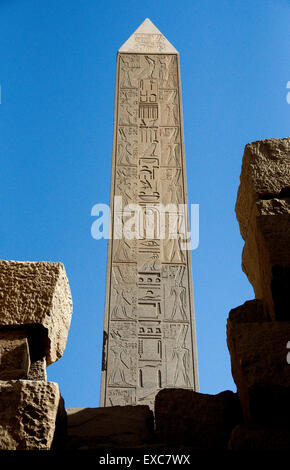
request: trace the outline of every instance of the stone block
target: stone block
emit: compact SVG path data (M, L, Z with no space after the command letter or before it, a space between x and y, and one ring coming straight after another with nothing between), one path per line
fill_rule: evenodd
M290 322L236 323L229 321L227 327L227 341L231 359L232 374L236 384L246 422L269 423L282 423L289 422L290 416L289 396L290 390L290 366L287 362L287 344L290 338Z
M240 323L264 322L269 320L264 308L263 301L258 299L247 301L242 305L231 310L228 318L227 327L229 328L233 325Z
M288 294L290 286L290 246L289 242L290 232L290 202L283 200L274 199L270 201L259 201L256 205L256 211L252 214L253 219L246 239L242 257L242 267L253 286L257 298L263 298L266 308L273 320L290 320L290 304ZM288 213L280 214L280 208L288 209Z
M280 451L289 451L290 443L290 432L289 428L283 427L269 427L253 424L249 425L239 425L235 427L231 435L228 446L229 450L238 451Z
M154 423L153 414L148 406L136 405L138 406L119 406L100 408L77 408L67 409L68 421L68 449L72 450L93 449L103 447L120 447L122 448L140 446L151 442L153 435Z
M242 421L242 415L238 398L236 394L230 391L222 392L216 395L209 395L183 389L163 389L157 395L155 402L155 416L156 430L158 441L163 444L175 446L189 446L196 449L226 449L228 441L233 428Z
M59 405L60 397L58 386L56 383L39 381L21 380L13 380L9 381L0 381L0 450L50 450L54 435L56 418Z
M42 380L47 381L46 363L46 359L44 356L43 358L35 361L31 363L29 373L27 379L30 380Z
M0 380L23 379L27 378L30 367L30 356L27 335L23 330L0 330Z
M67 336L70 324L72 311L72 302L70 290L64 267L61 263L37 262L25 262L7 261L1 260L0 265L0 328L10 326L25 327L29 335L32 355L36 360L46 355L48 365L59 359L62 355L66 345Z
M245 242L242 258L242 267L253 287L257 298L263 298L266 309L273 320L290 320L290 304L287 294L290 287L290 246L289 242L290 226L290 138L285 139L272 139L250 143L246 146L243 161L240 186L238 192L236 207L236 212L241 232Z
M246 239L251 216L255 203L259 200L272 199L278 196L282 198L289 194L290 184L290 137L283 139L267 139L250 143L246 145L244 153L238 193L236 205L236 213L240 226L242 237Z
M60 396L57 414L55 424L55 430L53 440L51 446L51 450L56 451L64 451L66 447L67 439L67 415L65 407L65 402L62 396Z

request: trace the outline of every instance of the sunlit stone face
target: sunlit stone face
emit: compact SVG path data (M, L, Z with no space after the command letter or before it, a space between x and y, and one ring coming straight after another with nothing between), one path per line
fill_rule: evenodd
M117 61L115 116L111 192L111 209L116 197L121 197L122 210L113 210L113 220L112 233L120 221L122 237L109 239L108 256L101 396L101 406L147 404L152 407L156 393L162 388L175 387L198 390L196 351L190 251L183 249L181 234L188 228L187 211L181 210L187 202L178 52L148 19L140 27L119 50ZM137 237L126 237L130 216L131 204L137 205L141 214L143 231L136 231ZM170 207L170 216L166 211L161 225L165 233L160 237L161 207Z

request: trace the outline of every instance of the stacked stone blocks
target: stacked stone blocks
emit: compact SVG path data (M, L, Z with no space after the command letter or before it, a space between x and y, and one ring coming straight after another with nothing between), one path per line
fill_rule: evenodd
M236 206L236 213L242 236L245 242L242 258L242 267L255 291L256 299L230 311L227 326L227 342L231 357L232 374L236 383L245 422L234 430L229 446L232 449L265 449L272 450L288 448L290 443L289 423L290 411L289 401L290 385L290 366L287 361L287 345L290 338L290 299L289 295L290 285L290 138L283 139L268 139L248 144L245 149Z
M72 302L70 290L64 267L61 263L2 261L0 263L0 450L29 450L50 449L54 438L57 416L63 404L57 383L47 382L46 371L46 366L58 360L62 355L65 348L72 312Z

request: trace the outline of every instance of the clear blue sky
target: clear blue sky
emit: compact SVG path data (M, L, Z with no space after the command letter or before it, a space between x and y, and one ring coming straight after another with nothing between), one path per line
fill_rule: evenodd
M1 169L0 184L1 232L0 257L4 259L62 261L66 267L74 302L74 311L66 350L62 359L48 368L48 379L58 382L67 407L99 406L99 395L106 266L106 242L92 239L90 229L93 219L90 214L93 204L109 201L114 101L115 59L117 50L147 16L180 52L189 203L200 203L200 246L192 253L200 384L202 393L217 393L225 389L236 389L231 377L229 357L226 344L226 321L229 310L253 298L253 291L241 269L242 242L235 217L234 208L244 147L247 142L265 138L289 136L290 106L286 101L286 84L290 80L289 39L290 2L285 0L178 0L107 1L99 0L0 0L0 79L2 94L0 109L0 143Z

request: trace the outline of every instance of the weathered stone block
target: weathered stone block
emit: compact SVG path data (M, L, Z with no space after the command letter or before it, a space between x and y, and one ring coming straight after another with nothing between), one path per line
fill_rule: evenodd
M270 321L266 313L264 308L263 301L258 299L253 300L247 301L242 305L233 309L229 312L228 323L227 322L228 328L232 325L239 323L257 322L261 322Z
M44 358L37 360L36 361L31 363L29 373L27 379L32 380L42 380L47 381L46 363L46 359L44 356Z
M259 201L256 205L256 210L253 214L253 220L249 229L248 234L243 252L242 261L243 270L247 275L255 290L256 297L263 298L267 309L273 320L290 320L290 304L288 294L290 286L290 246L289 242L290 232L290 203L284 200L274 199L270 201ZM288 212L283 214L280 211L281 207L283 210L287 208Z
M283 139L269 139L253 142L246 145L243 158L242 168L236 206L236 213L240 226L242 237L246 239L251 216L255 203L260 199L264 199L275 198L275 196L284 197L283 195L288 193L290 186L290 137Z
M56 419L60 398L59 390L57 383L39 381L19 380L13 380L9 381L0 381L0 450L49 450L54 436Z
M139 446L151 442L153 435L154 421L152 412L148 406L136 405L138 406L119 406L100 408L75 408L67 410L68 420L68 448L73 450L88 449L92 449L102 447L122 447L120 448Z
M56 451L64 451L66 447L67 439L67 415L65 407L65 403L63 398L64 397L60 396L59 404L55 424L55 430L53 440L51 446L51 450Z
M30 360L29 347L27 339L27 335L24 331L12 330L0 330L0 380L6 380L27 378L30 367Z
M282 450L289 451L290 443L290 430L284 427L269 427L251 424L252 425L240 425L235 427L230 438L228 448L235 451L253 450L274 451Z
M229 321L227 327L227 342L231 357L232 374L237 387L243 411L244 417L247 422L253 421L259 423L278 423L289 422L290 416L289 396L290 390L290 366L287 362L287 351L286 346L290 337L290 322L236 323Z
M257 298L263 298L266 308L273 320L290 320L290 303L287 293L290 287L290 246L289 242L290 226L290 138L285 139L271 139L251 143L246 146L243 161L241 176L241 183L239 188L236 206L236 212L242 236L245 242L242 258L242 267L253 287Z
M230 391L222 392L216 395L209 395L183 389L163 389L157 395L155 402L155 413L156 431L159 442L164 444L190 446L197 449L222 449L227 447L228 440L232 430L242 419L242 415L238 398L236 394Z
M290 320L290 304L287 294L290 287L290 246L289 242L290 226L290 138L285 139L272 139L251 143L246 146L243 161L241 176L241 183L239 188L236 206L236 212L241 232L245 242L242 258L242 267L253 287L257 298L263 298L267 310L273 320Z
M65 348L72 312L72 302L70 290L63 263L1 261L0 263L0 328L4 326L18 326L25 327L30 337L31 347L33 354L38 359L46 355L48 365L61 357Z

